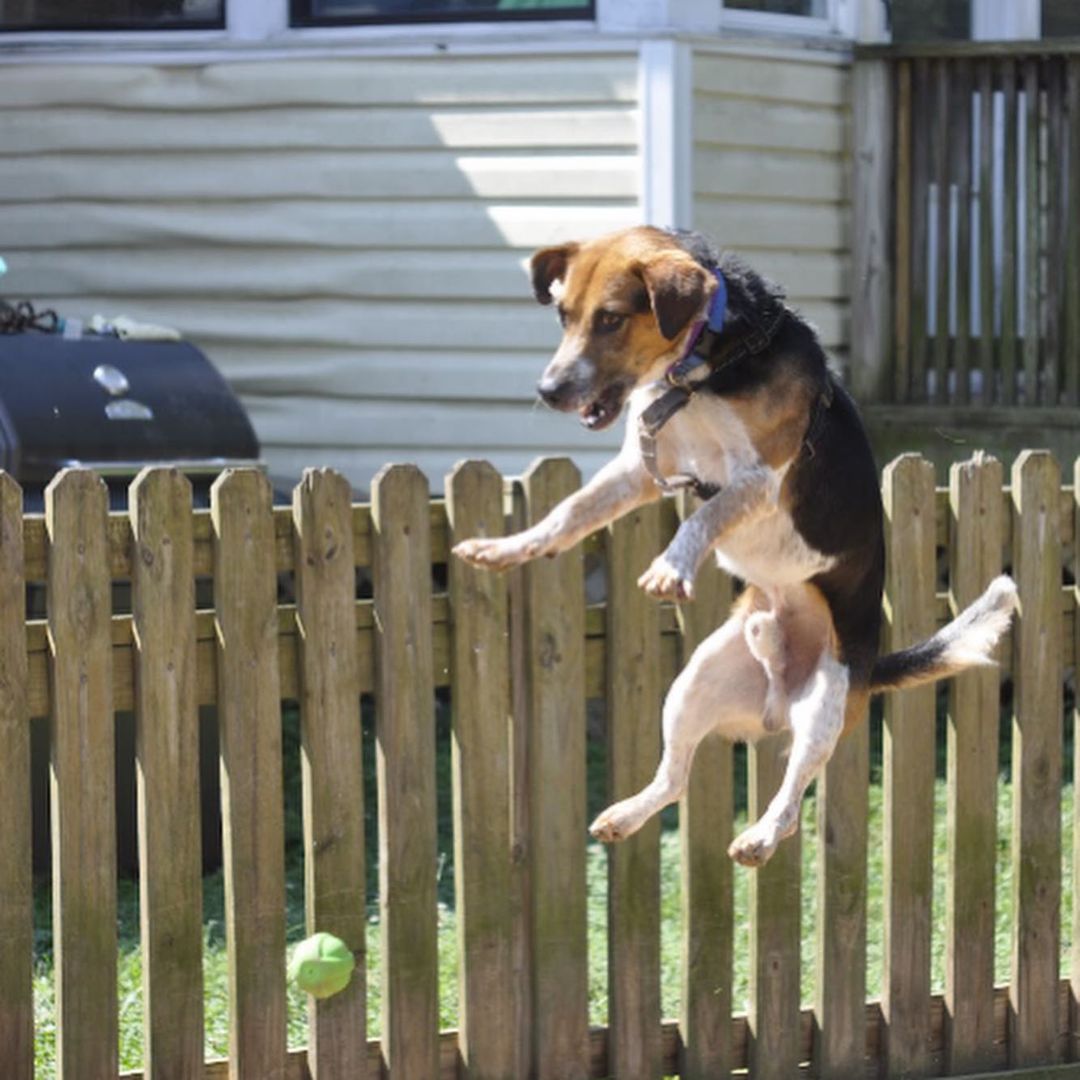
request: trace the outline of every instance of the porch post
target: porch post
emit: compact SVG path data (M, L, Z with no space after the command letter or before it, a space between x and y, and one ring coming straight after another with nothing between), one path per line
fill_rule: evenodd
M852 83L853 105L852 159L853 163L853 241L851 353L851 371L854 394L864 402L880 401L888 398L893 360L893 272L894 100L891 62L884 58L855 58ZM859 37L864 42L888 40L883 5L879 0L861 0L859 14Z

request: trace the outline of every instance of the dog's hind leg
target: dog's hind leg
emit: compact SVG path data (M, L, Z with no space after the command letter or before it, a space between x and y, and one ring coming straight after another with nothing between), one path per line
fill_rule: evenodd
M779 789L761 818L737 837L729 847L729 856L745 866L760 866L769 859L782 839L794 833L798 827L802 798L808 786L831 756L844 726L845 709L849 686L848 668L825 651L810 678L791 699L788 713L793 736L785 773Z
M743 607L699 646L670 689L663 708L663 754L654 778L642 791L605 809L589 827L592 835L606 842L622 840L636 832L649 818L683 795L695 750L704 737L715 730L731 739L757 738L762 732L762 717L769 683L762 665L747 646L745 631L747 612Z

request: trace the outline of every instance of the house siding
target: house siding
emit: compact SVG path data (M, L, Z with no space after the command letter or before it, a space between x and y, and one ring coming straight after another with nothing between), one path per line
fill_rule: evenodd
M29 64L0 67L0 235L9 268L3 295L53 307L63 315L120 314L175 326L207 352L235 387L253 418L272 474L290 480L311 464L336 466L362 491L387 460L415 460L439 489L444 473L462 456L484 456L506 471L519 472L540 453L571 453L588 474L609 454L618 434L589 435L571 420L535 408L533 386L559 335L552 315L531 300L525 261L534 247L630 225L639 218L636 51L572 55L241 61L199 66Z
M850 65L843 55L830 53L780 54L763 45L759 56L750 50L696 49L693 58L693 224L786 288L790 302L817 326L823 342L843 366L849 344L850 208L849 175Z

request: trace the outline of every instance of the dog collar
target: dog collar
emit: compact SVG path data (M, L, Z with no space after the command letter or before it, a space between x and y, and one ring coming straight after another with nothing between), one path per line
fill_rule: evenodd
M706 329L713 335L718 335L722 330L725 322L728 293L726 279L719 269L713 268L713 273L717 283L717 287L713 294L706 318L695 323L689 336L687 345L681 357L668 367L664 377L667 382L673 386L682 386L691 372L707 361L707 350L699 350L698 346L702 343L702 335Z

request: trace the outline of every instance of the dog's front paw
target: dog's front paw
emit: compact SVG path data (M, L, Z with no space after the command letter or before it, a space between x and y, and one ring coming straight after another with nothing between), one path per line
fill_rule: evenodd
M643 822L633 799L626 799L607 808L597 817L589 827L590 834L596 839L608 844L622 841L638 830Z
M664 553L655 558L652 564L639 578L637 584L649 595L659 599L669 599L677 601L689 600L693 599L693 584L692 577L670 563Z
M536 538L527 539L521 536L499 538L474 538L459 542L452 550L453 554L474 566L497 571L507 570L546 553L540 540Z
M746 867L755 868L764 865L773 854L781 841L795 832L798 827L798 818L796 814L788 827L784 828L784 823L772 816L767 815L742 832L729 846L728 854L733 860Z

